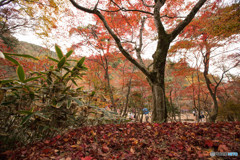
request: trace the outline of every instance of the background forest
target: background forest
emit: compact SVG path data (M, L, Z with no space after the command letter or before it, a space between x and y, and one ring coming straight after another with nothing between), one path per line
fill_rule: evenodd
M72 0L66 2L59 0L28 1L24 0L0 0L0 7L0 152L2 157L16 159L22 156L30 159L47 157L53 159L63 158L82 159L102 159L106 157L112 159L137 159L158 157L181 159L180 157L197 158L209 157L211 151L226 152L240 152L239 144L240 134L240 79L239 74L240 50L239 46L240 16L240 10L239 1L207 1L201 0L197 2L165 1L144 1L134 2L127 0L81 2ZM46 47L22 41L19 35L27 32L34 34L41 38ZM165 141L158 143L160 135L168 135ZM126 135L124 148L119 147ZM24 148L26 144L31 144L36 147ZM142 139L140 134L150 137L150 139ZM62 148L68 148L69 152L63 153ZM144 154L140 148L148 148ZM187 130L190 138L183 135ZM121 137L113 135L122 132ZM145 114L144 108L150 112ZM179 130L174 133L173 128ZM38 154L38 147L42 148ZM73 143L74 136L77 140ZM124 154L119 152L124 150Z

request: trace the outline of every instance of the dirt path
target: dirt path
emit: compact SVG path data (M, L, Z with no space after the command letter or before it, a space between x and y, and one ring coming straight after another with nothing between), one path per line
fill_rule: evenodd
M196 117L191 113L183 113L185 114L181 114L181 121L183 122L196 123L197 121ZM143 115L143 122L146 122L146 115ZM204 118L200 121L202 122L206 122L206 118ZM149 115L149 122L151 122L151 115ZM177 121L179 121L178 116L176 117Z

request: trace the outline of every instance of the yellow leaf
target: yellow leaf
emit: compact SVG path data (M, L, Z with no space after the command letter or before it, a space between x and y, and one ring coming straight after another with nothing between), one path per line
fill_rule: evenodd
M71 148L76 148L80 146L77 145L71 145Z
M131 140L133 145L134 145L138 144L138 140L135 138L130 138L130 142Z
M92 129L91 133L94 137L96 134Z
M135 151L132 146L130 149L130 151L133 155L135 152Z
M66 143L69 139L66 138L63 139Z

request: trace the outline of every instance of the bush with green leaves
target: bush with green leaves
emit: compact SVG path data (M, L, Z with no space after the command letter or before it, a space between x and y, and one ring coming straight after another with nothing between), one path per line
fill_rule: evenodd
M118 123L127 122L125 119L117 115L117 113L107 111L103 109L91 105L90 102L85 100L85 97L93 97L95 92L91 92L88 96L86 92L82 91L82 87L78 87L77 80L82 80L82 76L87 69L83 64L85 59L85 56L79 60L69 58L74 51L69 51L65 56L59 47L55 46L58 59L47 57L52 61L56 62L56 66L52 66L46 71L31 72L27 75L26 75L22 66L14 57L15 56L37 60L36 58L29 55L25 55L4 53L6 59L17 65L17 75L16 79L4 80L0 81L0 130L0 143L5 144L5 148L11 148L11 143L15 148L18 141L20 145L43 139L47 137L51 137L61 133L69 129L76 128L86 125L96 125L110 123ZM94 117L89 116L90 113L95 113Z
M84 57L79 60L80 61L68 59L74 51L69 51L65 56L59 47L55 46L58 59L50 57L48 58L56 62L56 66L52 66L46 71L33 72L26 76L26 75L22 66L14 57L15 56L37 59L29 55L20 55L4 53L6 59L17 65L16 71L18 76L16 79L4 80L0 81L0 104L0 118L1 126L0 141L15 141L13 142L19 141L23 143L27 143L42 139L42 138L56 135L58 133L71 127L73 128L84 124L87 116L78 111L84 105L81 101L80 88L78 88L76 80L82 78L83 72L88 69L83 64L85 59ZM73 88L74 84L76 88Z

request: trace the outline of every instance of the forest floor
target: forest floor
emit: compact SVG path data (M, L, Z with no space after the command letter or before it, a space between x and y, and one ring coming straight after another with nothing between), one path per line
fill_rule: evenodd
M145 160L180 159L240 159L240 156L227 156L223 157L217 156L210 156L210 152L238 152L240 155L240 122L196 123L178 123L139 123L113 124L97 126L85 127L73 130L63 135L58 135L51 139L47 139L43 141L17 149L13 151L7 151L1 155L8 159L26 159L37 160L41 159L68 160L109 160L113 159L128 160Z

